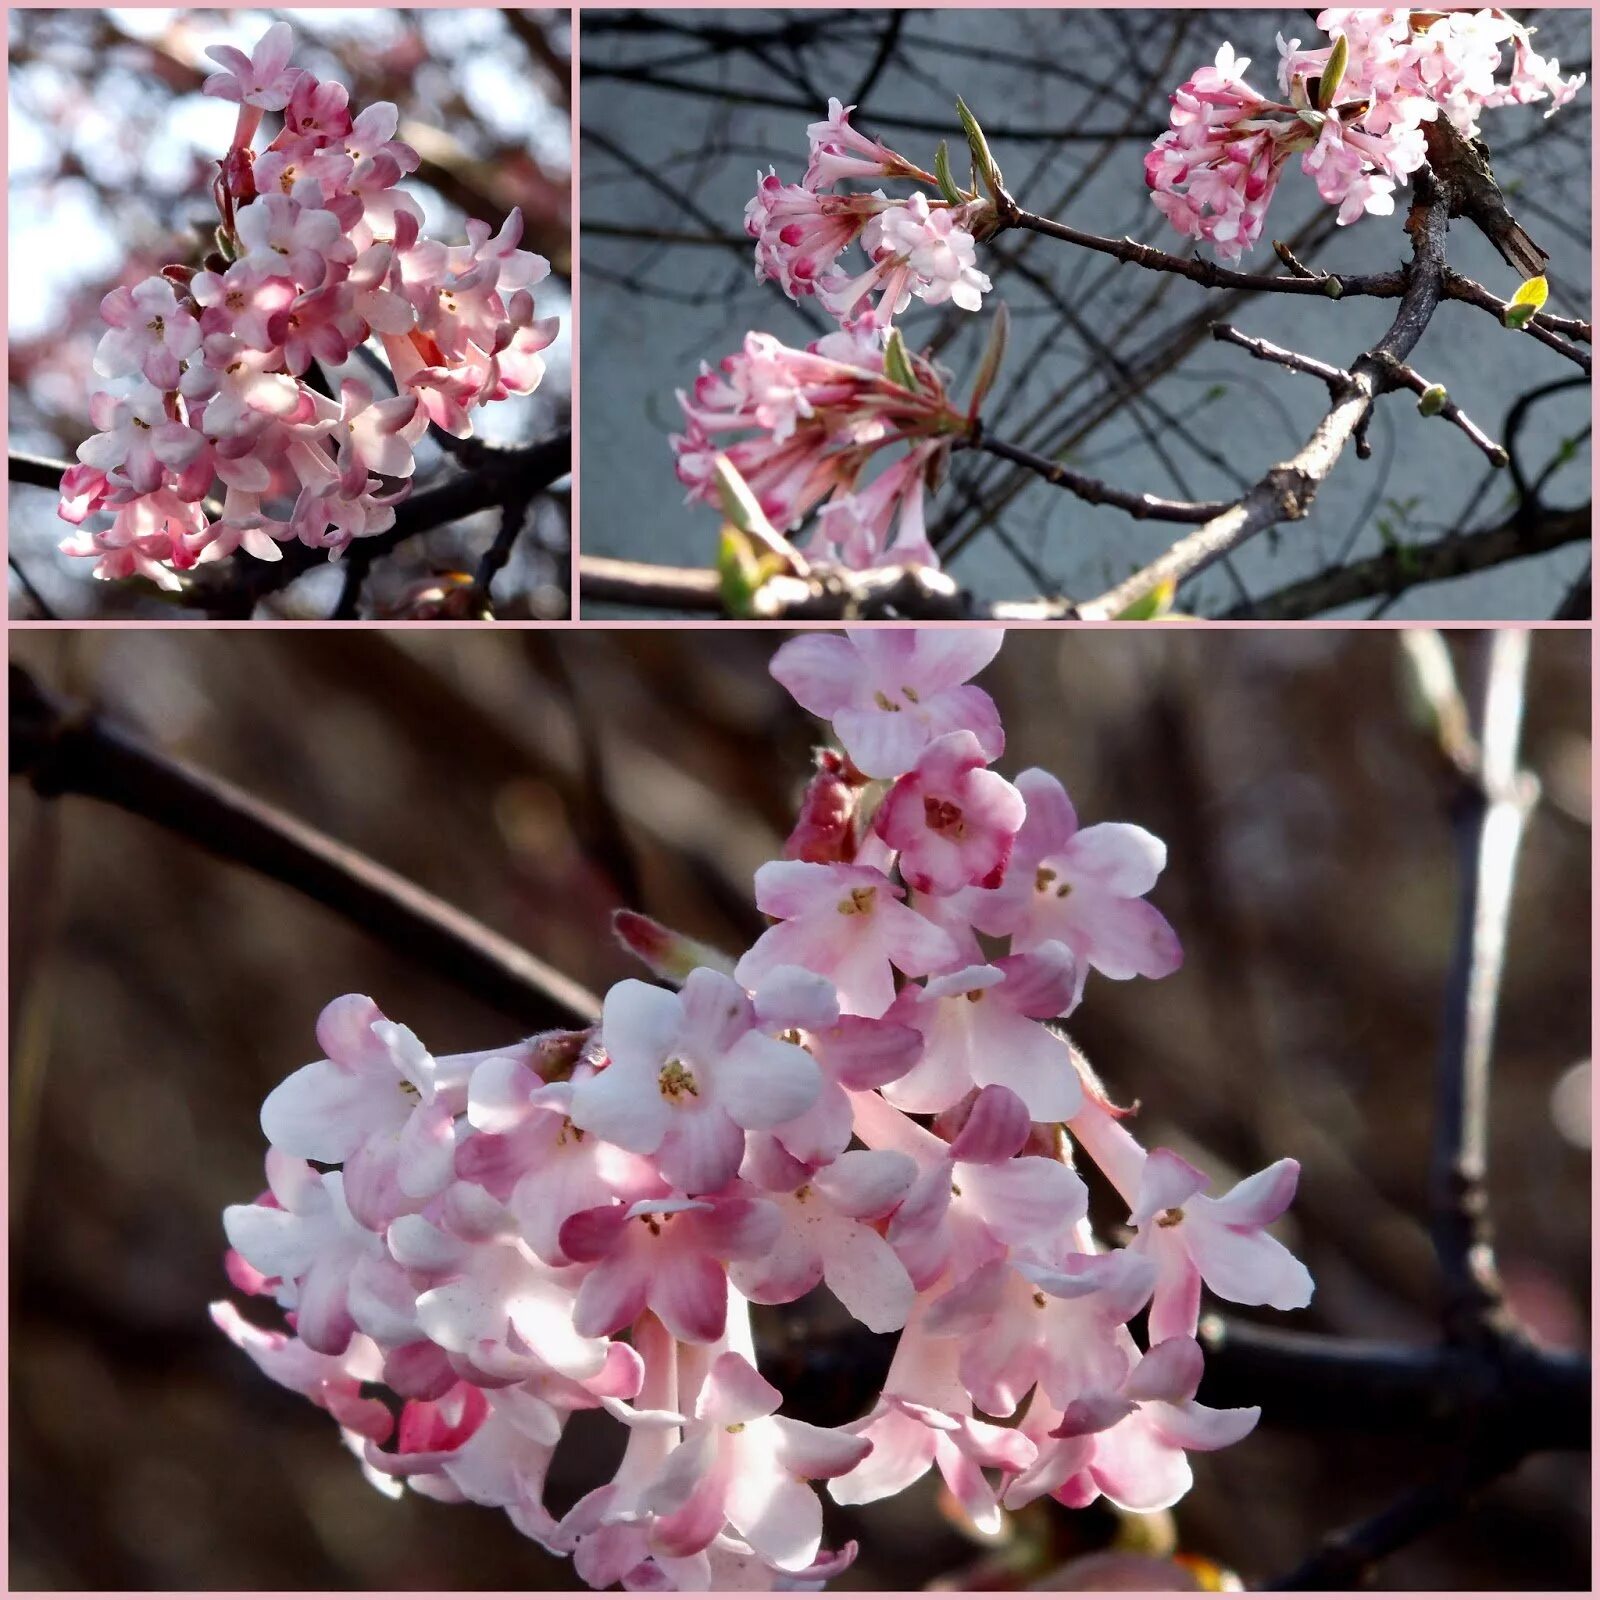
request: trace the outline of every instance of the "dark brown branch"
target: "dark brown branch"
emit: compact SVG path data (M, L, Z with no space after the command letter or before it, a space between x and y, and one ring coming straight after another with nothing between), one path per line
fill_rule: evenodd
M1351 365L1352 386L1335 403L1297 455L1271 468L1233 507L1183 538L1133 576L1078 608L1077 615L1086 621L1117 618L1162 584L1185 582L1270 526L1303 518L1344 449L1366 424L1374 399L1386 382L1386 362L1403 360L1420 339L1441 299L1447 202L1433 187L1424 169L1417 174L1416 201L1406 225L1413 239L1413 256L1405 274L1406 289L1391 326L1375 347Z
M1500 1307L1500 1289L1492 1250L1486 1190L1488 1103L1491 1060L1517 854L1526 820L1538 792L1533 778L1519 769L1518 752L1529 638L1527 631L1507 628L1477 635L1483 662L1483 683L1475 750L1470 762L1457 762L1460 780L1454 808L1461 877L1458 923L1446 998L1446 1016L1435 1086L1435 1122L1430 1174L1430 1205L1434 1243L1444 1283L1446 1332L1455 1343L1477 1342Z
M969 442L970 446L1030 470L1050 484L1066 489L1088 503L1116 506L1136 519L1196 524L1205 522L1227 510L1232 503L1227 501L1192 502L1171 500L1149 494L1128 492L1080 473L1044 455L991 437L975 427Z
M63 476L73 463L12 450L8 454L8 481L55 490L59 490Z
M1212 325L1212 337L1220 342L1233 344L1245 350L1255 358L1318 378L1329 388L1331 398L1337 400L1353 387L1355 379L1349 371L1255 337L1247 336L1226 322Z
M1505 467L1510 459L1506 449L1483 432L1448 395L1441 386L1432 384L1412 367L1400 361L1387 361L1383 364L1391 387L1408 389L1420 397L1427 397L1432 391L1445 396L1432 410L1424 411L1424 415L1438 415L1459 428L1496 468Z
M1416 1486L1372 1518L1329 1537L1317 1552L1295 1569L1264 1586L1269 1592L1353 1589L1369 1580L1378 1563L1460 1512L1475 1493L1515 1466L1514 1458L1498 1453L1472 1452L1457 1458L1440 1478Z
M98 799L158 824L226 860L251 868L310 897L378 939L530 1029L585 1025L599 1016L597 998L508 939L383 866L205 771L171 759L88 711L59 702L14 662L11 668L10 769L46 798L74 794Z
M1454 1442L1478 1438L1489 1423L1514 1429L1523 1452L1589 1448L1591 1368L1582 1355L1545 1351L1514 1335L1482 1348L1451 1346L1417 1347L1258 1327L1231 1317L1203 1317L1199 1336L1207 1358L1199 1400L1217 1407L1262 1406L1264 1427L1322 1436L1343 1433Z
M1477 531L1455 530L1427 543L1393 546L1376 555L1336 567L1291 584L1224 615L1222 619L1288 620L1320 616L1341 606L1375 598L1396 598L1412 587L1465 575L1591 538L1593 512L1588 504L1568 510L1540 511L1531 518L1520 508L1499 524Z
M1351 297L1395 298L1404 295L1409 275L1397 272L1342 276L1314 271L1296 260L1285 274L1246 272L1223 267L1198 256L1181 256L1134 240L1098 235L1028 212L1003 192L997 199L999 218L996 232L1016 227L1114 257L1122 262L1188 279L1205 287L1257 292L1320 296L1332 299ZM1529 321L1524 331L1589 372L1592 358L1570 341L1592 342L1592 323L1578 319L1539 314ZM1509 305L1483 286L1453 270L1444 269L1441 298L1465 302L1500 319Z
M580 599L582 603L614 604L709 615L720 614L723 609L717 573L708 569L681 568L582 554L579 563Z

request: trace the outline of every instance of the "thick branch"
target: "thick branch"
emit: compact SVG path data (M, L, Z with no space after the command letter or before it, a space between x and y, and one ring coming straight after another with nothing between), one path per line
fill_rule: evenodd
M1512 1334L1490 1347L1413 1347L1253 1326L1232 1317L1208 1316L1201 1321L1200 1338L1207 1357L1199 1400L1219 1408L1260 1404L1265 1427L1318 1435L1343 1433L1463 1441L1502 1428L1514 1431L1520 1451L1586 1450L1590 1440L1591 1365L1582 1356L1543 1350Z
M1184 583L1249 539L1279 522L1302 519L1346 446L1368 420L1374 398L1386 384L1388 363L1403 360L1419 340L1441 299L1448 203L1427 180L1425 170L1418 174L1417 200L1407 225L1413 240L1413 257L1406 274L1407 287L1391 327L1375 347L1351 365L1351 388L1335 403L1299 453L1269 470L1234 506L1185 537L1129 579L1077 609L1083 620L1106 620L1122 614L1164 583Z
M589 1024L599 1015L598 999L506 938L383 866L210 774L165 756L92 714L60 703L14 662L11 669L10 767L44 797L74 794L100 799L167 828L186 840L294 888L530 1029Z

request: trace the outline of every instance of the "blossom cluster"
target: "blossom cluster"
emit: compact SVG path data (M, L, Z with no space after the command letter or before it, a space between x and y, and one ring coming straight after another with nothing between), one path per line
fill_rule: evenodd
M890 375L882 342L859 325L827 336L802 351L787 347L768 334L750 333L742 350L703 372L689 395L680 395L686 430L673 438L677 474L694 499L719 504L714 462L723 455L742 476L776 530L796 529L821 504L810 546L813 553L851 567L867 567L884 560L937 566L923 520L924 489L945 468L952 438L967 425L946 395L942 373L922 357L905 356L913 388ZM860 483L867 460L886 446L902 442L911 447L863 488Z
M1365 214L1392 214L1395 191L1428 159L1424 124L1443 116L1467 139L1477 136L1481 112L1505 105L1550 101L1549 114L1571 101L1585 82L1583 73L1568 78L1532 48L1530 30L1498 10L1436 12L1332 8L1319 13L1315 23L1333 42L1322 48L1302 49L1299 41L1278 38L1280 100L1267 98L1244 81L1249 62L1224 43L1211 66L1200 69L1171 96L1170 125L1145 158L1145 178L1154 202L1178 231L1211 244L1220 259L1235 263L1257 243L1282 170L1295 154L1324 201L1339 208L1338 222L1347 225Z
M982 199L949 200L938 193L938 179L883 144L850 127L849 109L833 98L826 119L807 127L811 159L800 184L782 184L774 170L759 176L757 190L745 210L745 230L756 242L756 279L775 281L792 300L814 295L842 325L859 319L883 329L916 298L935 305L947 302L977 312L991 281L976 268L973 228L993 207ZM911 180L935 191L932 197L922 188L903 199L890 198L880 189L869 194L837 193L839 183L880 178ZM853 277L839 266L839 257L853 244L859 244L871 265Z
M420 164L416 150L396 137L397 107L381 102L352 115L345 87L289 65L294 39L287 23L269 27L250 57L229 46L208 52L222 69L204 80L203 92L239 106L232 144L212 187L219 214L215 251L198 271L184 264L105 295L95 370L113 384L91 398L92 435L63 479L60 515L80 528L60 548L96 560L96 577L146 576L164 588L179 588L179 573L241 550L261 560L279 561L283 542L298 541L337 557L353 540L389 529L415 469L414 447L431 422L456 437L471 436L475 408L536 389L557 322L536 318L533 288L550 270L544 258L519 249L522 215L514 209L497 235L481 221L467 221L467 243L454 246L423 236L421 205L398 184ZM363 381L345 380L337 400L322 391L318 369L339 369L370 340L378 341L399 392L380 401ZM282 114L281 131L258 153L252 143L267 112ZM109 526L83 526L103 513Z
M1239 1304L1300 1308L1312 1294L1307 1270L1265 1230L1290 1203L1299 1169L1284 1159L1213 1198L1207 1176L1169 1148L1146 1150L1057 1022L1079 1006L1088 978L1161 978L1182 962L1175 932L1147 899L1165 863L1162 843L1137 825L1080 822L1061 783L1041 769L1003 777L1004 728L992 698L970 682L1001 646L998 629L807 634L780 647L771 670L804 708L833 723L782 858L757 871L754 898L772 926L734 962L637 915L620 912L617 931L664 983L624 980L607 993L598 1027L437 1059L365 996L334 1000L317 1024L324 1058L293 1073L264 1102L268 1191L224 1214L232 1282L281 1306L290 1329L262 1329L222 1301L215 1321L268 1375L329 1411L376 1485L502 1508L521 1532L571 1559L589 1586L692 1590L814 1585L848 1566L855 1549L824 1550L819 1480L840 1505L877 1501L936 1469L976 1527L995 1532L1005 1510L1048 1495L1069 1506L1169 1507L1191 1484L1187 1454L1236 1442L1259 1413L1198 1404L1200 1287ZM789 1304L822 1286L867 1329L901 1332L880 1396L844 1428L784 1415L782 1394L759 1372L749 1306ZM574 1414L604 1409L627 1439L614 1475L567 1507L546 1504L550 1463ZM1083 1171L1092 1161L1127 1207L1111 1246L1091 1228ZM1148 1309L1144 1349L1128 1325Z
M855 569L887 562L939 566L925 533L923 504L949 459L948 438L969 424L945 399L944 376L927 361L909 358L911 388L885 373L885 354L894 321L915 300L977 312L991 283L975 264L975 235L992 219L993 203L979 197L947 199L934 175L850 126L850 108L830 99L827 118L807 127L811 157L800 184L784 183L769 169L745 210L745 230L754 239L757 281L772 280L793 300L814 296L841 327L800 351L764 333L751 333L742 350L703 372L692 394L678 394L688 427L669 441L691 498L717 504L712 458L723 453L750 483L778 530L790 532L828 495L809 542L810 554ZM840 183L900 179L924 186L902 199L883 193L838 192ZM866 465L880 450L904 442L909 450L863 487ZM868 257L867 269L851 276L839 262L853 244ZM722 449L714 435L736 427L755 430L734 448Z

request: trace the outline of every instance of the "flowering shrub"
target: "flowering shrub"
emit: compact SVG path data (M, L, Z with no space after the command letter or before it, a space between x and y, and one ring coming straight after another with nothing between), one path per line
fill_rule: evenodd
M227 46L208 52L222 69L206 79L203 92L239 105L233 141L212 188L219 215L215 251L199 270L183 264L106 296L95 370L114 384L90 400L94 433L63 480L60 516L80 528L60 548L96 560L96 577L146 576L166 589L179 588L178 573L239 551L273 562L292 539L339 555L353 540L389 529L414 471L413 448L431 422L456 437L470 437L474 408L537 388L557 322L536 317L532 289L550 270L545 259L519 249L522 215L514 209L499 233L469 220L466 244L453 246L421 236L422 210L398 182L419 165L416 151L396 137L397 108L380 102L352 116L345 88L290 66L292 30L281 22L266 31L251 57ZM340 367L371 339L379 341L399 393L383 401L363 382L346 379L336 400L323 393L317 367ZM282 129L260 153L252 143L267 112L282 113ZM220 515L206 506L220 484ZM104 513L110 526L83 526Z
M993 768L1006 743L995 704L969 681L999 650L998 630L803 635L778 649L771 670L802 706L834 725L784 855L756 873L755 899L773 925L733 962L632 913L618 914L618 933L667 986L626 979L607 994L597 1027L439 1059L364 996L335 999L317 1023L324 1058L295 1072L266 1099L267 1192L224 1213L234 1285L278 1302L291 1331L260 1329L220 1302L215 1321L271 1377L329 1411L376 1486L495 1506L595 1587L756 1589L819 1582L849 1566L855 1548L824 1551L818 1481L842 1505L889 1497L935 1468L979 1529L1040 1496L1148 1510L1173 1505L1192 1482L1187 1453L1237 1442L1260 1413L1201 1406L1200 1289L1248 1306L1304 1307L1313 1288L1304 1267L1265 1231L1291 1201L1299 1168L1285 1159L1212 1198L1208 1177L1169 1149L1147 1150L1057 1022L1080 1004L1088 976L1161 978L1181 964L1178 938L1147 897L1166 861L1162 843L1133 824L1081 824L1060 782L1036 769L1009 781ZM782 1395L758 1372L749 1305L791 1303L822 1285L867 1329L901 1332L881 1394L859 1421L827 1429L782 1414ZM615 1475L564 1510L546 1506L545 1479L571 1416L603 1408L627 1437ZM1083 1163L1097 1165L1127 1208L1114 1235L1091 1226ZM1128 1326L1148 1306L1145 1349Z
M1444 115L1465 138L1476 137L1484 109L1551 100L1548 115L1574 98L1586 79L1582 73L1563 80L1558 62L1540 57L1531 46L1529 30L1499 11L1439 12L1329 9L1319 13L1315 24L1333 40L1328 47L1307 50L1278 36L1280 102L1267 99L1243 81L1250 62L1225 42L1211 67L1203 68L1171 95L1170 127L1145 158L1145 176L1155 204L1178 231L1211 244L1221 260L1235 262L1256 245L1283 167L1295 153L1325 202L1339 207L1338 223L1349 224L1365 213L1388 215L1394 210L1393 190L1424 165L1428 151L1422 125ZM1502 79L1506 43L1512 45L1508 75Z
M1006 333L999 318L965 415L943 404L947 378L927 360L911 362L894 322L916 300L978 312L992 284L976 265L977 245L1007 226L1052 227L1022 213L1006 193L977 120L958 102L974 169L971 189L956 185L942 144L932 171L850 126L852 108L830 99L827 118L807 127L811 158L798 184L761 173L743 220L755 247L756 280L774 282L792 301L816 300L840 327L799 352L760 332L678 398L688 426L669 440L690 498L717 505L716 455L747 480L776 534L793 534L822 506L806 537L805 554L844 568L940 564L925 533L924 498L939 485L956 444L988 448L977 414L1003 353ZM1394 210L1393 191L1429 160L1428 124L1443 118L1466 140L1476 136L1483 111L1508 104L1568 104L1586 81L1533 51L1530 30L1500 12L1325 10L1316 19L1332 43L1316 50L1279 38L1281 100L1270 100L1244 81L1249 62L1228 45L1171 96L1170 126L1144 160L1145 179L1156 205L1177 230L1210 244L1221 260L1236 262L1257 243L1282 169L1294 154L1342 223ZM827 363L858 367L907 391L898 398ZM908 195L842 191L840 185L879 182L914 186ZM867 482L868 464L892 445L906 448ZM1057 462L1035 455L1027 468L1048 478ZM864 271L843 265L852 248L866 256ZM1544 256L1527 240L1522 262ZM717 436L748 429L731 447Z

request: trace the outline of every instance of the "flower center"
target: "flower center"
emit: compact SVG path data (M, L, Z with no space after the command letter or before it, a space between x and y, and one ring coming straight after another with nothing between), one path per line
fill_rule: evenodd
M164 318L157 314L147 325L147 330L152 332L159 338L164 335Z
M684 1096L698 1097L698 1089L694 1075L684 1063L676 1059L671 1059L662 1067L658 1081L660 1091L664 1098L676 1102Z
M869 914L874 902L876 891L875 887L859 886L851 890L847 898L838 902L836 908L839 914L847 916Z
M924 798L925 821L928 828L936 832L952 834L956 839L964 836L964 815L960 807L948 800L928 796Z
M1170 1228L1179 1224L1184 1220L1184 1214L1181 1208L1171 1206L1159 1214L1156 1219L1157 1226L1163 1228Z
M1072 891L1072 883L1060 880L1060 875L1055 869L1042 865L1037 868L1035 875L1035 888L1037 893L1042 894L1053 892L1056 898L1065 899Z

